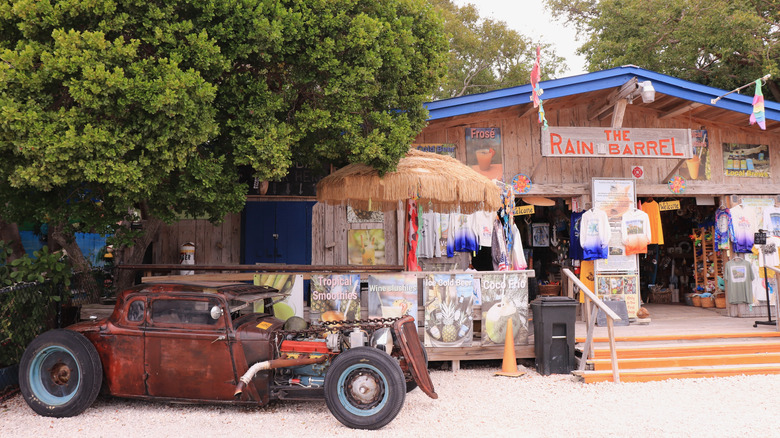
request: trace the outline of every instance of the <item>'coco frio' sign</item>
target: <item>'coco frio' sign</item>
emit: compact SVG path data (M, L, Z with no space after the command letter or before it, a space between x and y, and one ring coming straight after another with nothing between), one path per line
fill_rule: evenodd
M546 130L542 130L542 155L549 157L593 157L604 158L611 157L620 158L633 157L681 159L690 159L693 155L690 129L653 129L631 128L581 127L555 127L549 126Z

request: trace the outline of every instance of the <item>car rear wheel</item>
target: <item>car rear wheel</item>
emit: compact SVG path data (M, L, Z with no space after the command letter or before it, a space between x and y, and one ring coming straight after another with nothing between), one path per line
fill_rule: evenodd
M19 377L20 390L27 404L37 413L44 416L59 417L68 417L80 414L93 403L100 389L102 381L102 368L99 356L95 348L82 334L69 330L59 329L46 332L34 339L25 351L20 362Z
M327 372L325 380L325 392L326 404L333 415L343 424L351 428L372 430L383 427L395 418L404 403L406 392L404 375L396 360L381 350L369 347L358 347L347 350L336 357Z

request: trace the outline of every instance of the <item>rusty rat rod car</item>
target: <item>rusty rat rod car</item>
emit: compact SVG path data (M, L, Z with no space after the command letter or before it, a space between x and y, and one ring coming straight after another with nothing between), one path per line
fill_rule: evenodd
M20 389L28 405L39 415L65 417L79 414L92 404L101 388L112 396L172 401L266 405L270 400L324 398L329 409L340 422L351 428L378 429L389 423L400 411L407 392L418 386L430 397L437 398L427 367L427 359L412 317L354 321L340 321L311 325L296 317L284 322L268 313L254 313L254 306L262 301L264 309L269 309L282 296L273 288L240 284L211 286L186 284L148 284L136 286L120 293L112 314L106 319L81 322L68 327L43 333L28 346L20 363Z

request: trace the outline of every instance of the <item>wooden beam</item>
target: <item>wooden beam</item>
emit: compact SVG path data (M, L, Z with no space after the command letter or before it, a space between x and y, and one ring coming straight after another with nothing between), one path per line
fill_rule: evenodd
M519 109L519 113L518 118L522 118L531 114L535 112L539 108L535 108L532 104L528 104L521 106Z
M670 110L659 115L658 118L662 119L674 117L685 113L691 111L704 105L705 104L694 102L689 102L678 106Z
M600 169L599 176L600 177L605 177L610 176L606 174L610 172L611 174L613 165L612 164L614 160L615 159L612 159L602 158L602 165Z
M628 102L627 99L622 99L617 101L614 107L612 115L612 119L611 128L622 128L623 120L625 114L625 110Z
M533 181L534 177L536 173L540 168L542 163L545 161L546 157L541 157L541 158L536 164L529 178Z
M681 159L677 164L661 183L664 183L668 181L681 166L686 160L687 159Z
M600 117L604 113L612 109L617 102L628 97L638 89L638 82L636 76L625 83L618 89L608 96L606 103L592 111L588 115L588 120L592 121Z
M680 196L689 197L698 195L721 196L725 193L741 196L750 195L765 195L767 191L767 186L758 183L748 184L720 184L709 181L701 181L693 180L688 183L685 192ZM534 195L556 197L568 197L579 195L589 194L591 189L590 183L560 183L540 184L534 183L528 193L524 194L529 196ZM637 180L636 191L638 196L662 195L675 196L670 192L667 183L643 182L644 180Z

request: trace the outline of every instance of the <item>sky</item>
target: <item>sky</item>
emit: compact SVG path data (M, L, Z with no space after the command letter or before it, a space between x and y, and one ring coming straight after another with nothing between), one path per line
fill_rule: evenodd
M565 77L586 73L584 56L576 55L576 48L583 43L575 40L576 33L573 27L565 25L562 21L555 21L544 6L542 0L517 0L510 2L506 0L456 0L453 2L459 6L463 6L470 3L475 5L479 11L481 17L506 22L508 26L534 41L542 41L552 44L555 48L558 55L566 60L569 70L562 75Z

